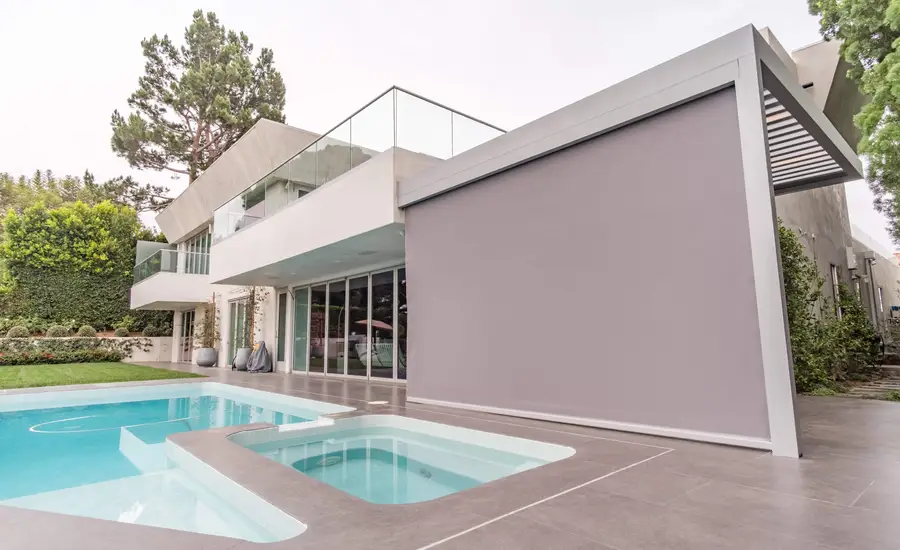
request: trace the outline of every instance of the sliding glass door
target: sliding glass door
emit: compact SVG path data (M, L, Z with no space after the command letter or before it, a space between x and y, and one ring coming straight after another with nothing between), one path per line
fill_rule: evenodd
M295 289L292 358L292 371L386 379L406 379L406 331L407 327L406 272L402 267Z
M292 356L293 361L292 368L293 372L307 372L308 362L308 355L309 301L309 288L299 288L294 291L294 312Z

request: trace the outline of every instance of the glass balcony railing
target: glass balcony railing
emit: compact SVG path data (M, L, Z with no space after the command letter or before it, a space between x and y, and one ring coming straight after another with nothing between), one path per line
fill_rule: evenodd
M213 243L217 242L280 210L289 204L392 147L396 147L442 160L447 159L501 135L503 130L457 112L399 88L394 87L378 97L266 176L214 212Z
M164 249L159 250L136 265L133 274L135 284L157 273L164 272L190 274L209 274L209 253L192 252Z

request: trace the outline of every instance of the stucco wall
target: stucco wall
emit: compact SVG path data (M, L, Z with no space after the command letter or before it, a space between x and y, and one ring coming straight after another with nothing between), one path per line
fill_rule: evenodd
M784 225L796 232L809 257L815 260L819 273L824 278L823 295L832 298L831 264L838 267L839 280L850 286L851 278L848 264L847 249L853 246L845 190L843 184L775 197L776 212Z
M769 439L769 431L735 97L731 88L409 207L406 212L408 289L410 315L408 395L414 398L745 437Z

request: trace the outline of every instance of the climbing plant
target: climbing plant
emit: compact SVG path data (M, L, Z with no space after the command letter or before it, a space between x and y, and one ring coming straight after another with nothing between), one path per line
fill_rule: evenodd
M826 389L835 389L841 381L851 378L871 376L879 357L879 347L877 335L856 295L848 290L844 284L839 285L839 298L837 306L822 296L823 279L819 274L814 261L807 256L797 234L782 225L779 219L778 227L784 285L796 389L800 392L821 392Z
M156 237L142 227L134 210L128 207L105 202L91 206L78 202L50 209L39 202L19 212L10 209L3 219L0 255L9 275L9 282L0 289L0 317L39 319L45 324L78 322L99 329L111 328L130 314L134 315L138 330L148 323L170 324L171 312L130 312L130 291L136 239Z

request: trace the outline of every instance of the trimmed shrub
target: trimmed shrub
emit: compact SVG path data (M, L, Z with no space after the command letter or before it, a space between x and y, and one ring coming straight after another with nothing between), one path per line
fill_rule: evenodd
M130 334L128 329L124 327L119 327L115 329L114 335L117 337L128 337Z
M159 337L162 333L158 327L154 325L147 325L144 329L142 333L143 337Z
M97 336L97 332L92 326L88 325L82 325L78 330L76 334L77 337L88 338L92 338Z
M125 329L126 332L133 330L137 322L135 318L129 314L124 316L121 321L120 321L114 325L114 328L119 329Z
M30 337L30 333L26 327L21 325L19 326L15 326L9 329L6 336L7 338L11 338L22 339Z
M53 325L47 330L46 335L49 338L61 338L68 337L70 332L69 328L61 325Z
M120 362L124 356L123 352L107 349L95 348L73 351L67 351L51 352L47 351L37 352L24 352L4 353L0 354L0 366L42 364L84 363L91 362Z

